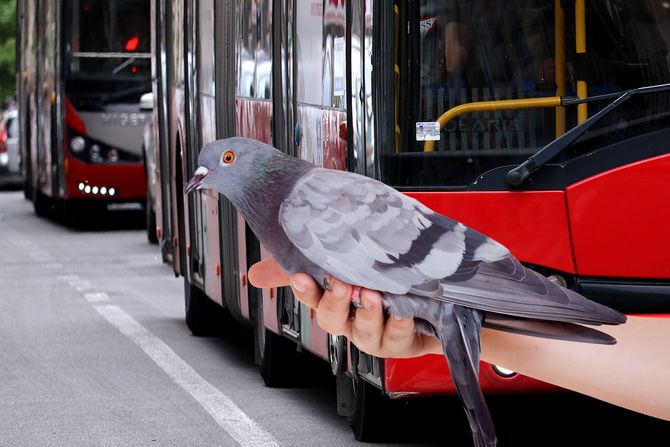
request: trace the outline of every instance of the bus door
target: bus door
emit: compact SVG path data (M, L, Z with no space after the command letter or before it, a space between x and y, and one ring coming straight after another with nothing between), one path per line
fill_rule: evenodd
M216 0L214 10L214 28L209 31L201 27L210 19L203 17L202 4L200 15L201 32L214 33L216 45L201 45L202 58L207 57L207 51L212 57L214 73L210 72L211 83L215 83L216 101L211 103L211 115L217 118L207 125L215 124L217 139L238 136L252 138L272 144L271 116L272 112L272 84L271 80L272 60L272 12L273 2L269 0L245 0L234 3L233 7L227 2ZM233 316L239 320L251 320L255 297L251 297L247 276L247 269L252 262L260 257L258 244L243 218L226 198L218 195L218 210L222 300ZM204 102L200 109L201 114L208 113ZM207 63L203 59L199 65L206 67Z
M56 102L56 20L59 15L53 0L44 0L38 9L39 13L38 22L39 34L45 37L39 40L38 47L38 63L37 106L38 113L37 120L38 137L37 142L37 178L36 191L40 191L49 196L54 196L56 192L55 187L56 179L53 175L51 167L55 160L53 134L55 130L53 126L53 113Z
M169 62L168 21L166 1L153 0L152 5L153 9L152 14L154 18L154 57L155 79L153 83L154 95L158 109L154 111L157 126L156 133L157 139L155 143L158 148L156 161L157 165L159 185L156 189L157 194L156 203L159 207L156 214L156 222L161 255L164 262L169 263L173 262L173 255L172 236L173 232L172 209L172 190L170 186L170 134L168 81L170 74L168 68L171 64Z
M348 65L346 54L346 2L341 0L330 0L323 2L304 0L289 0L280 2L275 11L275 27L274 104L273 119L274 143L279 149L320 166L336 169L346 169L346 91L346 69ZM326 334L318 328L311 312L295 300L289 292L280 293L280 325L284 333L300 338L301 343L313 352L326 357Z
M219 36L219 30L225 28L217 24L221 10L220 2L214 0L186 1L186 84L187 88L184 125L187 147L185 154L186 170L190 176L197 167L198 154L204 145L219 138L231 135L230 130L218 125L220 115L228 113L223 98L229 98L217 78L217 50L224 51L225 45L230 39ZM187 250L189 286L203 289L209 298L232 311L234 317L239 315L238 295L231 283L235 283L236 257L230 255L230 229L229 220L232 208L223 197L215 191L207 189L188 196L188 233ZM221 104L217 106L217 98L221 98Z
M214 0L186 1L186 14L185 18L186 34L185 58L186 80L184 129L186 145L184 156L185 169L188 179L198 167L197 160L199 152L203 145L216 139L214 64ZM204 190L198 194L193 194L186 197L188 226L185 257L188 261L187 271L182 274L188 277L190 284L196 284L201 288L215 301L221 303L221 281L216 269L219 264L219 234L215 230L218 225L218 194L210 190Z

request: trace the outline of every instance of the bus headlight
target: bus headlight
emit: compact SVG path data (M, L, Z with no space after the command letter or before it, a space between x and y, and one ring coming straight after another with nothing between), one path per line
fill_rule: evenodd
M85 148L86 144L84 139L80 136L74 136L70 141L70 149L75 153L81 153Z
M113 162L117 162L119 159L119 154L117 150L115 149L110 149L107 153L107 155L108 161Z
M95 144L94 143L91 147L89 152L90 160L96 162L102 161L101 152L99 145Z

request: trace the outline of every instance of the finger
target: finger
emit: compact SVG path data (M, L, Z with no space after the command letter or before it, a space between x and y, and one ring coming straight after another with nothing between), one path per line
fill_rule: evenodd
M290 285L296 298L301 302L310 308L315 309L318 307L323 291L312 277L303 273L298 273L290 277Z
M413 319L399 319L392 315L386 322L382 339L382 345L385 352L388 356L399 358L409 357L413 357L423 352L423 339L420 335L415 333L414 323Z
M382 335L384 331L384 316L380 292L362 289L360 293L361 303L362 307L356 309L355 317L351 323L352 337L352 342L361 350L370 354L377 355L381 354Z
M251 284L258 288L268 288L284 286L289 284L289 275L281 268L277 262L270 258L268 258L260 261L251 266L248 272L248 277Z
M329 290L325 291L317 307L317 322L323 329L335 335L343 335L350 336L351 329L350 312L352 286L330 277L328 279Z

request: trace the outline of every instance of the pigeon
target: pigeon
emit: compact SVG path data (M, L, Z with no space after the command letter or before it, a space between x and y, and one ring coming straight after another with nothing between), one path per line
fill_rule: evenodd
M207 143L201 150L196 171L184 189L185 194L201 188L214 189L229 199L273 258L290 274L304 271L322 285L327 274L355 286L380 291L385 312L399 318L414 318L416 331L436 336L440 341L458 394L463 404L476 446L495 446L497 441L493 423L478 381L481 327L540 337L613 345L615 340L605 333L582 325L623 324L627 318L617 311L591 301L524 266L501 244L470 227L431 210L419 202L374 179L349 172L321 168L255 140L237 137Z

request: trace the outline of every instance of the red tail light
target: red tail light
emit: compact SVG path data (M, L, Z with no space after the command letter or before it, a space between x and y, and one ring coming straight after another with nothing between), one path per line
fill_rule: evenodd
M128 40L125 45L125 50L129 52L131 51L135 51L138 47L139 43L139 38L138 36L134 36L129 39Z
M3 125L3 127L0 131L0 153L6 152L7 150L6 144L7 140L7 132L5 127Z

